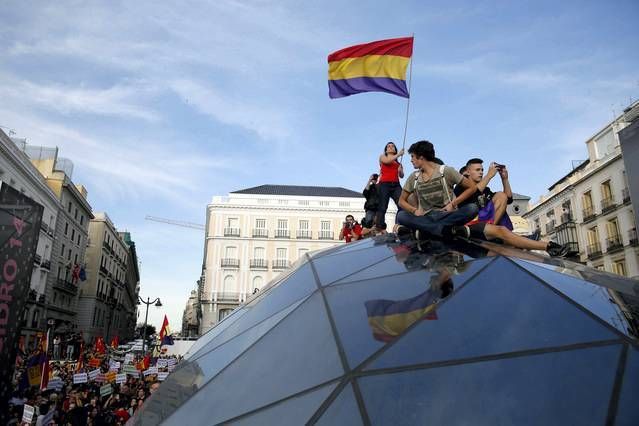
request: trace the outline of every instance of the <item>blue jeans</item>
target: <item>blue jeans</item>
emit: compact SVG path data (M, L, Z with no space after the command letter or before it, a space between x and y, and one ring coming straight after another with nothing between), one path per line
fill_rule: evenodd
M423 216L416 216L406 211L400 211L397 215L397 222L402 225L425 232L435 236L441 237L443 228L445 226L463 225L474 218L478 212L478 206L474 203L469 203L452 212L448 212L440 210L433 210Z

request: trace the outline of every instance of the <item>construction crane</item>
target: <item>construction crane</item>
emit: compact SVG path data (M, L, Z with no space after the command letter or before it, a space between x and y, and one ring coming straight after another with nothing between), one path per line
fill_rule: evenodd
M190 222L174 220L163 218L148 215L145 216L145 220L169 224L171 225L190 228L200 230L205 230L205 225Z

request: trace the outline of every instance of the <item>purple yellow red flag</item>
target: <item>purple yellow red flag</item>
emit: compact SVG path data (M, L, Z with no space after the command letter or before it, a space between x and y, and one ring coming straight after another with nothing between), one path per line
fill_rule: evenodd
M328 74L329 98L339 98L359 93L375 91L389 93L408 98L409 92L406 83L406 70L412 56L413 46L413 37L404 37L377 41L348 47L332 53L328 56L329 69Z

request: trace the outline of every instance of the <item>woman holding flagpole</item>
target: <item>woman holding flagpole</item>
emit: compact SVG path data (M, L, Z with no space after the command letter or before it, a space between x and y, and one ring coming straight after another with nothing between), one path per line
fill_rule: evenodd
M399 179L404 177L403 167L397 159L405 153L402 148L399 152L396 146L392 141L385 144L384 153L379 157L380 171L378 184L379 198L379 206L376 217L376 225L378 229L385 229L385 216L388 206L391 197L399 210L399 199L402 191Z

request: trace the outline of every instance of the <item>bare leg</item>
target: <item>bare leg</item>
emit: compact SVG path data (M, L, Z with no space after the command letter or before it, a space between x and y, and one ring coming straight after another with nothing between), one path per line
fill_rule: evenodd
M498 225L486 224L484 229L484 233L488 240L498 238L502 240L507 244L513 247L531 250L540 250L545 251L547 247L548 243L544 241L535 241L515 234L506 228Z
M493 196L492 201L494 205L494 224L498 224L501 219L506 211L508 198L504 192L498 192Z

